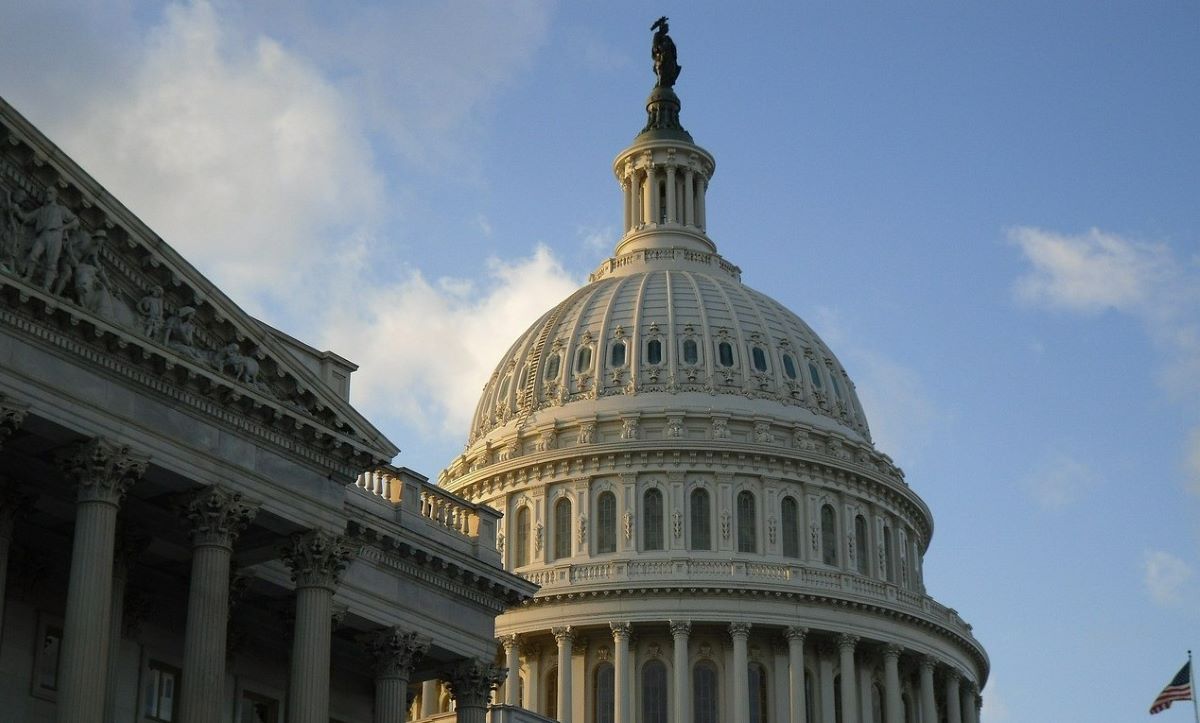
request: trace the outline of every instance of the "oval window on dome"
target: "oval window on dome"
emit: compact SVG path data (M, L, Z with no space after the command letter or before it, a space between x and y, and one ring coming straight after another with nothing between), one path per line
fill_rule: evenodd
M755 369L760 372L767 372L767 363L765 351L760 347L752 347L752 360Z
M718 346L718 355L719 363L724 367L732 367L734 364L732 345L728 342L721 342Z
M785 373L789 379L795 380L797 376L797 370L793 359L790 354L783 354L782 358Z
M619 368L625 366L626 360L626 344L623 342L617 342L611 347L610 362L610 366L614 368Z
M547 361L545 374L544 377L547 380L551 380L555 379L559 376L561 360L558 353L552 355Z
M836 376L831 374L831 382L836 396L840 401L842 398L842 394L841 389Z
M647 363L651 365L659 365L662 361L662 342L656 339L654 340L650 340L647 344L646 355Z
M685 364L694 365L699 363L698 344L694 339L685 339L683 343L683 360Z
M808 365L811 380L814 388L821 388L822 384L819 371L816 365L810 362Z
M580 348L577 354L576 367L577 372L582 373L588 371L591 367L592 349L588 346Z

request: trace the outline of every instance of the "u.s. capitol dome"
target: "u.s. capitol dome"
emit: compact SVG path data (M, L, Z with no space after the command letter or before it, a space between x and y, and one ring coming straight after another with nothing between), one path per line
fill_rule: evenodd
M465 452L442 473L442 486L504 512L501 537L505 567L542 586L535 599L496 621L506 665L520 674L504 687L502 702L575 723L807 721L812 722L975 723L989 666L985 651L957 612L935 601L925 590L921 563L934 531L931 513L888 456L875 449L854 384L837 358L805 322L774 300L742 283L740 269L722 257L706 232L705 196L716 162L679 124L679 97L661 79L647 102L648 124L612 165L623 194L624 235L587 283L537 320L504 354L481 394Z

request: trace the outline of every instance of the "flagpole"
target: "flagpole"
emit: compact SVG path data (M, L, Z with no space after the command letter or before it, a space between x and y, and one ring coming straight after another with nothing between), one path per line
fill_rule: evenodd
M1188 654L1189 662L1188 666L1189 670L1189 680L1191 687L1191 696L1193 703L1196 723L1200 723L1200 704L1197 700L1198 697L1195 685L1195 680L1194 669L1192 665L1192 652L1188 649Z

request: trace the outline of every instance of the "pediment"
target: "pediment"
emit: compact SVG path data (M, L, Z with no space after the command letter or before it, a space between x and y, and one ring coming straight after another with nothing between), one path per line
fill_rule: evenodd
M171 395L180 403L238 422L239 428L284 446L351 478L369 465L390 460L399 450L350 405L344 389L318 368L317 352L246 313L4 101L0 98L0 323L38 337L42 341L101 362L112 372ZM347 375L355 367L334 354L323 355Z

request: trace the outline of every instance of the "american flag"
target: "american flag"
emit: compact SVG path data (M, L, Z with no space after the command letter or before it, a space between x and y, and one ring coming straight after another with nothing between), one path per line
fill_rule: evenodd
M1191 663L1190 659L1158 695L1150 708L1150 714L1156 714L1169 708L1172 702L1190 700L1192 699L1192 687L1190 669Z

